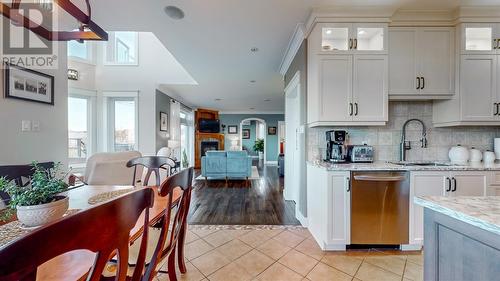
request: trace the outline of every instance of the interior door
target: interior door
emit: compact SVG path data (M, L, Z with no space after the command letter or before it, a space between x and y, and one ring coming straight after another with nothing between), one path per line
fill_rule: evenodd
M321 58L319 62L320 101L319 101L321 121L327 121L331 122L338 121L348 121L352 120L352 106L350 105L351 101L352 89L352 55L329 55Z
M418 95L416 76L417 78L417 28L391 28L389 33L389 74L389 95Z
M354 79L353 90L354 114L353 121L388 121L388 63L387 56L383 55L354 55Z
M452 175L452 179L454 182L454 189L452 189L456 191L450 193L450 195L455 196L485 196L488 185L488 174L483 172L461 172L453 172Z
M492 121L496 120L494 113L496 109L494 103L497 102L497 55L462 55L461 64L460 86L461 96L461 108L462 116L464 121Z
M422 244L424 235L423 229L424 223L423 212L423 208L413 202L413 197L424 196L445 196L445 189L448 185L449 172L413 172L411 175L410 183L412 187L411 189L413 193L411 196L410 205L410 212L411 216L410 221L410 243L417 244Z
M420 94L437 95L442 94L449 95L454 93L454 45L454 32L452 28L420 28L418 36L418 47L420 67L419 76L423 77Z

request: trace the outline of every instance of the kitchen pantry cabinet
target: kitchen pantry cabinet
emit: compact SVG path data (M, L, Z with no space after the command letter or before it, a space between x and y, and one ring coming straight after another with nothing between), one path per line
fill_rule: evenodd
M350 190L350 172L346 171L339 172L327 171L324 169L308 164L307 169L307 186L312 188L307 189L308 228L311 233L320 246L322 250L346 250L346 245L350 244L350 203L351 199Z
M461 25L460 24L461 35L461 54L500 54L500 24L496 23L466 23Z
M480 171L420 171L410 173L410 194L411 198L410 211L410 244L417 245L422 245L424 236L423 229L423 208L413 202L413 197L424 196L486 196L488 191L491 173Z
M450 98L455 92L455 47L454 43L455 33L453 28L439 27L395 27L389 29L389 98L397 100L428 99L437 99Z
M310 72L309 77L310 91L308 91L308 123L312 126L349 125L384 125L388 120L388 68L387 55L316 55L309 66L316 69Z

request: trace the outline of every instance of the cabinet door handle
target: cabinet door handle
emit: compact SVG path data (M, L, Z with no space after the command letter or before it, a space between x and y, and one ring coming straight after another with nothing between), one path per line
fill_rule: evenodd
M349 49L352 49L353 47L353 40L351 39L349 39Z
M359 112L359 110L358 103L355 103L355 114L353 115L357 116Z
M497 116L499 113L499 108L498 103L494 103L494 107L495 113L494 111L494 116Z
M358 44L358 40L356 39L354 39L354 49L357 50Z
M423 77L421 77L422 82L422 86L421 89L424 89L425 87L425 78Z
M349 103L349 116L352 116L353 114L353 103Z
M497 103L496 105L496 109L497 115L500 115L500 103Z
M457 189L457 181L455 177L452 178L453 182L453 189L450 191L455 192Z
M446 178L447 182L447 185L446 192L450 192L452 188L451 187L452 183L450 178L448 177Z
M417 77L417 85L416 89L419 90L420 88L421 82L420 77Z
M350 192L351 190L351 182L350 177L348 177L346 178L347 190L345 191Z
M498 39L493 39L493 49L497 49L498 43Z
M500 49L500 39L497 39L496 48L496 49Z

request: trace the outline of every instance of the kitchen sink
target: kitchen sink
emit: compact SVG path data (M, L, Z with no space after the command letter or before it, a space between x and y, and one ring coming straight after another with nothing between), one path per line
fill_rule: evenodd
M434 166L436 167L441 166L445 167L446 166L452 166L454 165L449 163L435 162L391 162L389 163L398 165L407 166Z

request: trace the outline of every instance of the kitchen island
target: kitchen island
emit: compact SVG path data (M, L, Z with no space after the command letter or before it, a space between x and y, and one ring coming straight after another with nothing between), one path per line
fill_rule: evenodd
M415 203L424 207L424 248L424 280L500 280L500 197L496 196L488 197L415 197Z

